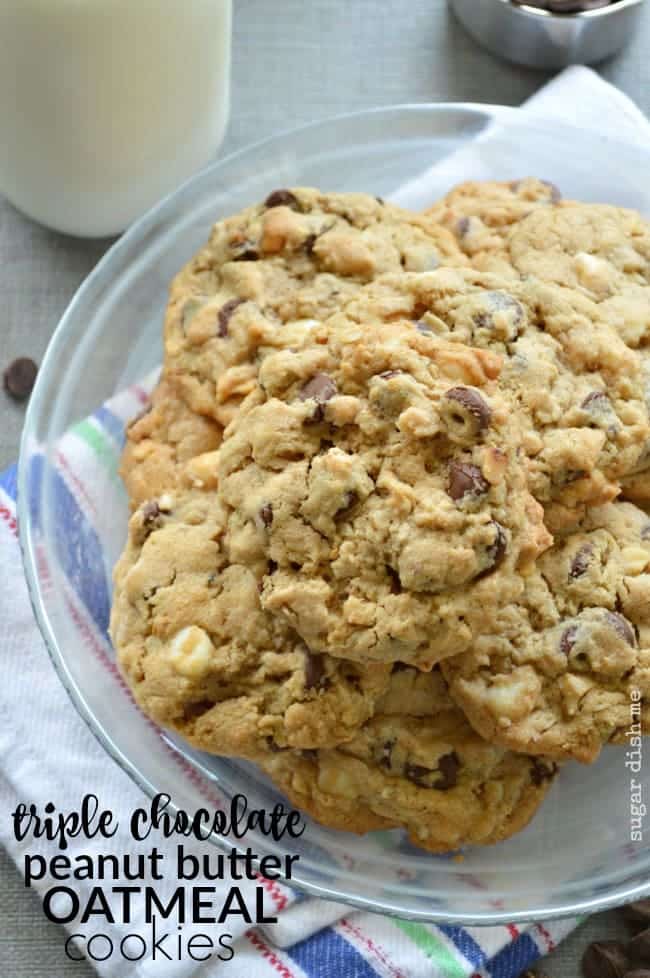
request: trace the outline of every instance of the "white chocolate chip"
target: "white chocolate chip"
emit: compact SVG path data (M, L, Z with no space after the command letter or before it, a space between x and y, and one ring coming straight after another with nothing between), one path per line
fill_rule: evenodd
M624 569L626 574L640 574L644 572L650 562L650 554L645 548L638 546L629 546L624 548L621 553L621 557Z
M581 285L593 292L599 294L606 294L610 292L611 276L611 266L607 261L587 253L577 253L574 264L577 277Z
M209 671L212 653L216 650L206 631L197 626L188 626L177 633L172 640L170 647L169 659L175 671L189 679L199 679Z

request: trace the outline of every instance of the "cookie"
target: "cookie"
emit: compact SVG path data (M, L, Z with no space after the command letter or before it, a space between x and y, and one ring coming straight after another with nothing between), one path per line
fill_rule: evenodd
M522 586L521 573L551 541L538 506L528 492L517 419L497 380L502 360L498 355L442 340L417 329L412 321L379 323L370 315L359 325L343 314L322 325L302 348L267 355L260 368L259 383L227 430L219 454L218 495L229 512L226 533L231 560L255 569L262 579L261 606L292 625L312 650L360 661L405 661L426 669L443 657L467 647L473 638L472 609L486 602L497 607L515 600Z
M170 382L163 379L153 391L150 404L127 425L125 446L119 470L133 508L168 491L193 485L199 488L210 484L211 460L221 441L222 429L214 420L197 414L188 407Z
M328 827L360 833L380 828L404 827L415 845L434 852L447 852L467 845L496 843L523 829L538 809L554 779L558 766L550 760L517 754L481 740L454 705L438 669L425 674L409 668L394 672L387 692L377 705L377 712L351 740L337 748L303 753L281 752L268 756L261 765L294 804Z
M227 561L224 549L225 515L213 491L188 490L165 494L140 506L130 519L128 545L116 567L111 633L121 668L139 706L152 720L181 734L193 747L214 753L250 757L286 747L300 748L331 747L350 737L370 715L388 680L389 668L378 663L361 670L357 665L311 653L282 617L267 615L260 606L259 581L250 567Z
M650 223L633 210L606 205L561 201L558 193L545 194L544 184L537 181L520 181L514 184L476 183L460 185L429 213L455 233L460 247L476 268L509 277L538 279L582 295L598 305L600 318L607 322L630 348L639 350L645 375L645 399L650 410ZM624 495L642 505L650 505L650 439L634 472L622 479Z
M486 628L469 652L441 664L452 695L480 735L509 749L561 759L574 758L584 762L594 761L604 743L623 740L634 722L632 707L638 700L644 729L650 733L650 520L632 503L615 503L591 509L579 530L564 537L539 558L535 570L526 577L523 598L498 614L498 635L490 624L491 612L486 611Z
M192 409L225 425L254 384L260 352L292 346L367 282L388 271L433 269L442 263L467 264L452 234L427 217L413 214L365 194L329 194L303 188L272 192L265 202L215 224L209 242L172 283L165 327L165 376L177 386L183 398Z
M619 495L621 478L636 471L650 432L650 424L641 359L637 351L631 350L599 313L599 307L585 296L535 280L503 279L486 273L450 268L429 273L386 276L369 286L345 306L345 317L358 325L368 321L408 325L411 329L476 347L502 358L500 381L518 407L524 428L523 445L528 462L530 491L545 506L551 530L574 523L586 505L601 505Z
M553 214L562 200L561 192L553 183L536 178L525 178L508 182L486 181L467 181L456 186L440 201L427 210L426 214L453 233L461 250L471 260L473 265L496 273L500 271L498 260L510 229L538 209ZM510 271L506 260L503 269L506 274ZM490 267L481 264L481 256Z

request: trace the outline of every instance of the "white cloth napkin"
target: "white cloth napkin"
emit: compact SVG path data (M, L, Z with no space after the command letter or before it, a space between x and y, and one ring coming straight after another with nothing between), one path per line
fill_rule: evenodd
M36 804L41 810L50 799L60 807L74 809L88 789L99 795L102 805L123 816L144 802L143 794L99 746L72 707L48 659L44 645L34 621L20 563L9 474L0 487L0 627L2 634L3 692L0 709L0 839L20 869L26 849L52 856L52 845L15 842L8 815L19 802ZM432 974L433 951L420 934L418 955L401 931L382 918L351 912L345 907L316 900L297 900L287 888L280 888L285 906L278 923L251 937L243 923L230 928L239 939L237 956L226 965L197 965L187 958L181 962L145 961L130 966L117 956L95 966L103 978L200 978L224 972L231 978L279 974L291 975L317 974L305 955L287 956L281 951L337 920L338 934L356 945L370 970L353 974L402 974L408 978ZM628 98L586 68L571 68L547 85L526 104L530 113L559 117L585 127L609 128L619 138L650 143L650 125ZM438 193L462 179L485 177L484 154L504 130L501 122L476 142L426 173L394 196L402 203L417 207L432 203ZM121 830L111 843L72 842L67 854L138 851L126 830L124 817ZM516 929L492 928L479 935L473 930L474 945L490 956L516 937ZM567 922L539 929L538 947L547 951L550 932L557 941L572 927ZM141 927L139 920L109 928L113 941ZM481 959L460 966L460 950L455 971L439 973L467 974L479 968ZM77 880L72 884L83 900L93 884ZM455 953L453 935L445 934L445 954ZM35 885L39 892L52 885L51 880ZM512 969L528 962L514 957ZM266 900L268 910L278 903ZM159 840L160 850L170 850ZM254 884L243 884L244 893Z

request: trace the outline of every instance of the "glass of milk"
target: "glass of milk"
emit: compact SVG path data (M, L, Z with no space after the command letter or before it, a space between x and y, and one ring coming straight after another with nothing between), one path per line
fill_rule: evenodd
M210 160L222 142L229 114L232 0L0 0L0 190L19 210L47 226L75 235L98 236L116 234Z

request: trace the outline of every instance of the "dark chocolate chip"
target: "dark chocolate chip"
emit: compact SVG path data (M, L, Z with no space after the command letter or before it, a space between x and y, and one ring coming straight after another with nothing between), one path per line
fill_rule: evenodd
M449 790L457 784L457 777L460 766L460 761L457 754L453 751L448 754L444 755L439 758L437 770L433 770L424 766L415 764L406 764L404 768L404 776L410 781L421 787L443 791ZM430 780L438 775L437 780Z
M634 964L650 965L650 927L641 932L628 943L626 948L628 956Z
M391 672L394 673L410 670L412 667L403 662L397 661L393 663Z
M299 393L299 397L301 401L314 400L317 404L317 408L313 415L313 420L318 421L322 420L324 415L323 405L338 393L336 385L329 376L323 373L318 373L304 384Z
M214 587L217 583L219 579L219 575L216 572L212 572L208 577L207 582L207 587Z
M443 791L448 790L456 786L458 778L458 772L460 768L460 761L456 752L453 751L448 754L441 756L438 761L438 767L441 777L438 781L433 784L433 788Z
M305 648L305 685L307 689L324 686L326 680L324 664L322 656L318 654L312 653L309 649Z
M300 209L299 201L291 191L284 189L279 189L270 193L265 202L265 207L270 209L280 206L287 206L293 209Z
M594 551L593 545L587 543L580 547L572 559L569 571L569 580L574 580L582 576L587 571Z
M563 631L559 641L559 648L562 653L568 656L575 644L578 631L578 627L575 625L571 625Z
M220 308L218 315L218 336L223 338L228 335L229 322L237 308L245 302L245 300L236 298L228 301Z
M3 375L3 381L5 389L10 396L16 400L24 400L28 398L34 386L38 370L36 363L31 358L19 357L7 366Z
M266 503L259 509L259 516L262 523L265 527L270 527L273 521L273 508L271 503Z
M278 570L278 566L277 562L273 560L269 560L267 567L267 574L270 575L274 574Z
M272 737L266 737L265 739L266 745L268 749L271 753L277 753L281 752L284 748L279 747Z
M314 233L310 233L305 239L302 246L305 253L309 256L313 255L314 246L318 236Z
M558 766L551 762L545 763L537 758L533 758L531 765L531 780L535 786L540 786L544 783L553 779L558 771Z
M410 781L421 787L431 787L425 779L431 776L432 772L431 769L421 765L411 764L406 764L404 768L404 776Z
M455 501L463 499L466 495L479 496L489 491L489 484L484 477L480 468L470 463L452 461L449 466L448 494Z
M468 232L470 228L470 217L464 216L457 221L456 228L456 232L461 238L465 236Z
M489 425L492 414L491 408L481 395L473 389L461 386L458 386L450 389L446 393L446 398L456 403L465 410L468 411L475 420L478 431L484 430Z
M622 614L607 611L605 615L606 621L619 636L629 645L633 647L636 646L636 635L633 627L629 621Z
M311 759L315 760L318 756L318 751L315 749L303 749L299 751L301 757L305 759Z
M558 204L562 199L562 194L559 188L553 183L547 180L541 180L542 183L549 188L551 203L554 204ZM596 0L596 3L600 6L604 5L602 0ZM594 0L583 0L583 2L590 3L590 1L593 7Z
M487 548L486 552L489 562L488 566L484 570L479 573L475 579L478 580L492 573L504 560L507 550L507 536L503 527L497 521L491 521L491 525L495 528L495 538L493 543Z
M379 379L388 380L400 375L403 374L403 371L398 369L394 369L392 370L388 370L383 372L378 375Z
M618 941L598 941L589 945L582 956L582 971L585 978L623 978L630 965L623 944Z
M650 540L650 522L642 528L640 536L642 540Z
M588 410L592 409L601 410L603 405L609 405L609 399L605 393L600 391L593 391L584 398L581 405L582 408Z

